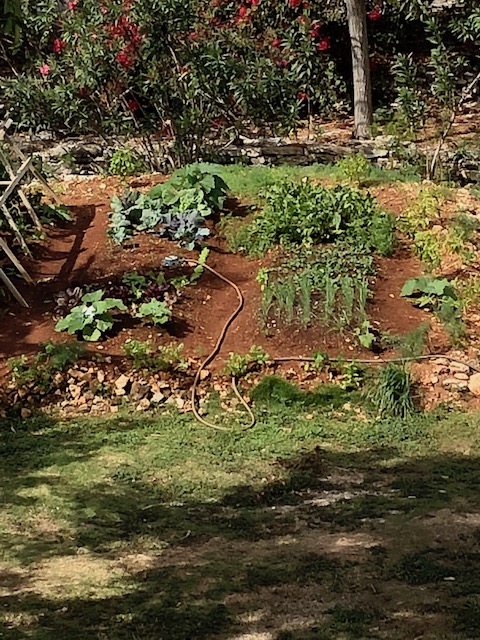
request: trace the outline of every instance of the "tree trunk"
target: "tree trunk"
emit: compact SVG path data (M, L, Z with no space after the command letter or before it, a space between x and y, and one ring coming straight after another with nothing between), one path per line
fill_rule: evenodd
M345 0L347 12L349 31L351 43L353 75L354 97L354 105L355 137L361 139L370 138L370 126L373 120L369 54L367 30L366 5L365 0Z

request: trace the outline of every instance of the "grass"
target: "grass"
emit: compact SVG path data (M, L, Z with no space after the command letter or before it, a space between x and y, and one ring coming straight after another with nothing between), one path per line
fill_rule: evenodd
M300 181L305 178L315 181L336 181L340 182L344 180L344 174L343 169L332 164L315 164L307 166L298 166L282 165L277 167L238 165L225 165L209 164L208 166L225 180L232 194L240 198L247 198L255 200L261 192L272 185L289 181ZM370 186L389 183L397 181L406 182L415 182L420 180L419 176L411 173L398 170L390 170L372 167L369 173L368 180L363 182L364 186Z
M1 422L0 602L0 637L47 640L53 637L161 640L258 637L285 638L406 638L417 637L468 640L477 617L480 583L470 568L480 557L480 461L480 415L443 412L407 419L375 419L362 404L358 394L327 386L309 394L270 378L256 389L257 426L244 432L240 414L228 414L230 433L209 430L194 422L190 415L167 410L154 415L122 414L109 417L60 420L40 414L26 421L10 419ZM417 627L398 627L398 602L402 602ZM436 624L427 616L432 600L443 602ZM463 628L456 624L462 612L466 612Z

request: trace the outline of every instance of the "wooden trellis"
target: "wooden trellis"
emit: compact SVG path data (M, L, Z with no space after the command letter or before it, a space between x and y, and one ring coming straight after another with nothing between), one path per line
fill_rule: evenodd
M50 187L47 182L34 166L31 157L26 157L16 144L10 137L7 132L13 121L8 121L0 124L0 146L2 142L4 148L0 147L0 163L4 168L9 180L0 180L0 188L5 189L0 195L0 210L23 251L27 256L32 257L30 250L8 206L8 201L12 195L17 194L36 228L43 232L41 223L22 186L27 176L32 176L42 183L45 188L58 204L62 204L61 199ZM28 284L34 284L31 277L3 238L0 238L0 247L4 252ZM18 302L25 307L29 306L3 269L0 268L0 278L4 283Z

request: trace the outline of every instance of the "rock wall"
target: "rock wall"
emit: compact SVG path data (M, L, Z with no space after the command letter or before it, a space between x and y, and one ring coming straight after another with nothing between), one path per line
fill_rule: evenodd
M277 165L285 163L296 165L324 164L333 163L350 154L360 153L376 166L393 169L407 165L421 167L425 166L426 153L432 154L433 149L424 150L412 142L400 142L395 136L380 136L368 141L351 140L343 144L325 143L312 140L297 141L278 137L254 138L240 136L228 142L208 142L203 159L227 164L238 163L257 165ZM148 141L138 138L70 138L59 141L54 140L51 134L45 133L30 137L20 136L15 140L26 154L33 154L46 176L59 178L71 175L89 175L107 172L112 155L119 149L130 147L136 155L144 159L146 166L154 170L169 173L174 167L171 140L155 139ZM444 151L441 156L441 164L448 167L449 177L465 182L480 182L480 148L461 152Z

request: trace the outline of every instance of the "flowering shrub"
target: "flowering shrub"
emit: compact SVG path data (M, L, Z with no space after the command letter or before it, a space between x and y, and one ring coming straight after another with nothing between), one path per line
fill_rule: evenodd
M174 137L178 159L185 162L197 159L205 133L231 127L238 130L245 121L273 129L279 126L289 130L295 127L299 119L311 114L326 114L347 109L349 103L350 51L343 0L132 0L25 0L24 46L12 59L22 69L17 77L0 79L0 85L11 115L20 126L51 128L80 132L95 130L118 132L145 127ZM367 9L374 90L378 86L377 98L390 101L394 93L386 84L393 52L398 50L401 39L421 32L418 10L424 0L371 0ZM471 33L470 23L465 23L462 33ZM473 0L465 0L468 11Z

